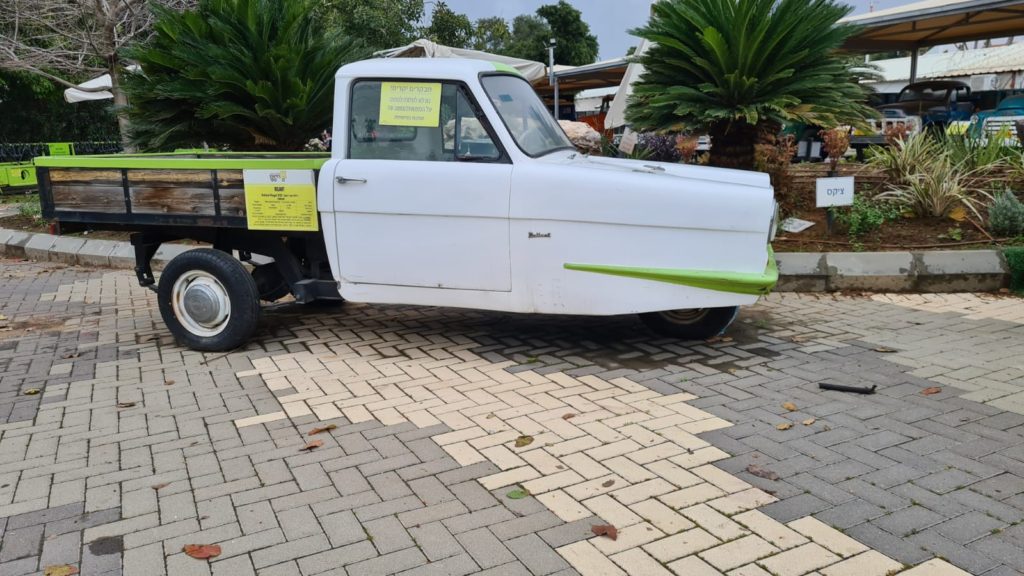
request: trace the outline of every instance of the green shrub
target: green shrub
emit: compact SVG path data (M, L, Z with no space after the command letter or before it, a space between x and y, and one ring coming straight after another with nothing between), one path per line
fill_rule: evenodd
M1001 237L1014 237L1024 235L1024 206L1011 191L1007 190L995 197L989 208L989 226L992 232Z
M195 147L203 143L237 150L297 151L331 123L334 92L334 75L341 65L371 56L368 48L323 19L314 0L201 0L195 9L180 12L153 6L156 17L151 38L129 50L127 55L141 66L144 73L127 75L132 138L142 149L157 150Z
M854 240L877 230L886 222L898 219L901 215L900 209L891 203L881 202L873 199L856 196L852 206L847 210L837 212L836 217L837 222L847 227L849 237Z
M18 207L19 215L35 219L41 218L41 205L38 196L31 196L19 202Z
M1004 249L1004 253L1011 275L1011 289L1019 293L1024 293L1024 247L1012 247Z

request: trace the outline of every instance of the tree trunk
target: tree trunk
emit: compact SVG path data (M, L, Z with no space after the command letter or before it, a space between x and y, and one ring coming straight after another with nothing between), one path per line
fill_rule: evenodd
M118 125L123 148L126 153L132 153L136 152L134 145L130 143L129 132L129 121L127 113L128 100L122 84L120 63L116 57L109 59L110 63L108 71L111 78L111 92L113 95L115 111L117 118Z
M709 134L711 138L711 147L709 165L717 167L756 171L755 160L755 147L758 137L757 127L743 122L720 121L710 125Z

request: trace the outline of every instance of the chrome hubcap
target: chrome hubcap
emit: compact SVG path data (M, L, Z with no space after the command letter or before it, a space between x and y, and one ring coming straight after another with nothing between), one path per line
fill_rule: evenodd
M176 280L172 288L172 304L175 315L186 329L197 335L206 337L215 336L224 330L230 318L230 300L223 285L215 276L203 271L193 270L185 273Z

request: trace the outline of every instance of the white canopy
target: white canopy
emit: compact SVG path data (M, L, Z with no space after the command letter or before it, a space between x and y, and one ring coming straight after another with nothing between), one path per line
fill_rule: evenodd
M73 88L69 88L64 91L64 98L69 103L74 103L86 101L92 101L108 99L113 99L113 94L108 90L112 87L111 77L108 73L77 85L82 88L102 88L107 89L102 91L94 92L80 90Z
M448 47L425 39L420 39L406 46L376 52L375 56L387 58L422 58L426 57L443 58L462 58L489 61L503 64L513 67L525 78L531 82L545 77L547 73L546 66L539 62L509 57L473 50Z
M628 67L613 101L610 106L605 119L605 129L610 130L626 124L625 115L628 99L633 91L633 84L644 73L644 67L636 62L631 62ZM650 47L650 43L645 39L641 39L633 55L638 57L644 54Z

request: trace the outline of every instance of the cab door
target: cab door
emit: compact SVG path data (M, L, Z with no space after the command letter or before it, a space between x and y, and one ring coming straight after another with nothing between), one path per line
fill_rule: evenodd
M333 184L338 254L341 281L354 284L504 292L511 291L509 231L510 188L512 165L467 86L459 82L399 81L368 79L352 83L348 129L348 137L347 157L338 162Z

